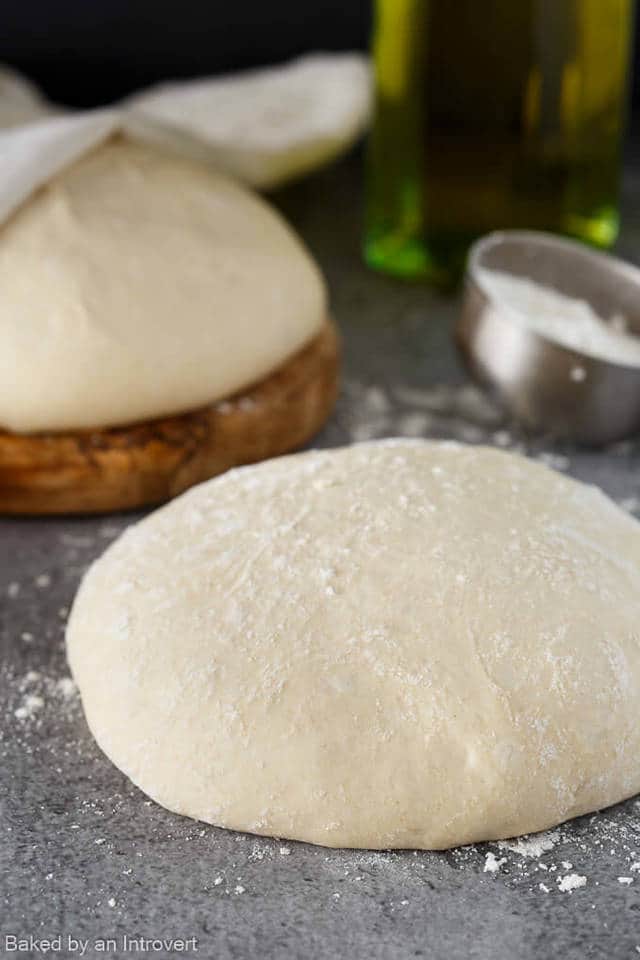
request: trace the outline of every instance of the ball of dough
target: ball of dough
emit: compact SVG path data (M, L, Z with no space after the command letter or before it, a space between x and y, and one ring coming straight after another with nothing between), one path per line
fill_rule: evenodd
M485 448L400 439L292 456L237 470L195 488L126 531L89 570L75 602L68 631L68 655L91 729L104 752L147 794L171 810L226 827L334 846L436 848L533 832L620 800L640 790L640 526L597 490L517 456Z
M297 237L274 210L258 196L202 165L117 139L89 153L28 200L0 230L0 426L18 432L107 427L188 411L229 395L272 372L318 333L326 316L325 287L319 271Z

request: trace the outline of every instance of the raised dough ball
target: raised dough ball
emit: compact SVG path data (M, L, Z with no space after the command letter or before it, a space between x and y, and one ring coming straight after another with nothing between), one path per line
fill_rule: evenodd
M173 811L231 828L337 846L439 848L536 831L627 797L640 789L640 526L598 491L523 458L485 448L400 440L301 454L230 472L194 489L126 531L86 575L72 611L67 650L91 729L104 752L147 794Z
M324 280L302 244L277 213L256 195L204 166L121 140L114 140L84 156L26 202L0 231L0 426L18 432L107 427L188 411L229 395L272 372L318 333L327 313Z

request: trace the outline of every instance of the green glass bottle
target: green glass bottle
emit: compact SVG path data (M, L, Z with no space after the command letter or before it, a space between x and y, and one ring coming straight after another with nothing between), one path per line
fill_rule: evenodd
M375 119L368 154L365 256L371 266L399 275L427 278L440 285L454 284L463 270L468 245L479 235L496 228L527 228L551 230L607 248L615 240L618 228L618 185L621 143L626 110L629 53L634 0L377 0L373 43L377 94Z

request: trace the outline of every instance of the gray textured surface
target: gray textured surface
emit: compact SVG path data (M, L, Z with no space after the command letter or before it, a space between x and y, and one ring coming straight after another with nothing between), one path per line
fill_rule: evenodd
M101 755L89 736L76 696L67 696L57 680L67 675L63 646L64 619L83 569L134 516L0 522L0 705L0 955L4 955L6 935L63 937L61 956L73 956L63 941L68 935L90 939L85 956L98 956L96 938L118 938L117 956L170 956L171 951L123 952L122 936L198 938L200 956L215 958L436 958L440 960L475 958L629 958L640 955L640 807L635 800L561 828L554 845L537 860L490 845L443 853L378 853L328 850L225 832L174 816L149 802ZM360 264L356 166L345 164L289 190L278 199L318 256L329 276L335 312L346 339L345 386L336 415L318 442L331 446L352 439L401 433L446 436L526 447L529 454L548 456L575 476L601 484L618 501L640 496L640 447L633 443L600 454L557 449L542 440L525 444L467 391L452 389L463 380L448 338L457 303L368 272ZM587 883L572 893L561 891L559 878L576 873ZM621 246L628 255L640 257L640 238L627 231ZM628 181L628 221L640 210L635 183ZM504 861L494 873L484 871L489 853ZM30 702L33 713L20 717Z

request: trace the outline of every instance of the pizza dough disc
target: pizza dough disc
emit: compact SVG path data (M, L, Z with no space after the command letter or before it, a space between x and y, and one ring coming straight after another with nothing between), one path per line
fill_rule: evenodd
M318 269L296 235L264 200L206 166L114 138L62 171L21 206L0 231L0 427L20 433L111 427L189 411L234 393L272 372L319 333L327 314L325 285Z
M89 570L75 602L68 629L68 655L91 729L104 752L147 794L171 810L226 827L334 846L438 848L536 831L628 797L640 789L640 526L600 492L523 458L486 448L400 439L297 455L235 470L195 488L126 531Z

